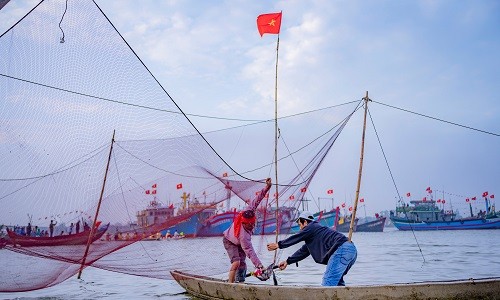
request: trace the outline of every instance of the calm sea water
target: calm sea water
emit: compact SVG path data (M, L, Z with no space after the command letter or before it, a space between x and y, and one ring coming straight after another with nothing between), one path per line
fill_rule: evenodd
M402 232L390 227L381 233L354 233L353 239L358 249L358 260L345 278L347 285L374 285L378 284L493 277L500 277L500 258L498 254L500 247L500 230L440 231L416 232ZM193 299L174 281L153 279L116 273L87 267L84 272L83 280L79 280L74 277L56 286L38 291L15 293L0 293L0 299L12 299L16 298L27 299L41 298L50 299L160 299ZM294 264L285 270L276 272L280 285L320 285L325 266L314 263L310 257L299 263L298 269ZM272 261L272 252L264 252L263 261ZM296 246L285 250L282 257L286 257L294 251ZM200 240L195 239L190 242L196 248L201 247ZM249 282L272 285L272 281L263 283L252 277Z

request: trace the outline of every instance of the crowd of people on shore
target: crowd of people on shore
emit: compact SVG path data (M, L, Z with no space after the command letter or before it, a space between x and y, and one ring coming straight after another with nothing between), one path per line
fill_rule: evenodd
M114 235L113 235L108 231L105 236L105 241L122 241L145 240L145 239L150 240L175 239L185 238L184 232L179 233L176 229L172 235L170 231L171 230L167 230L165 234L160 233L162 232L150 233L144 232L140 233L136 231L128 232L122 232L116 229Z

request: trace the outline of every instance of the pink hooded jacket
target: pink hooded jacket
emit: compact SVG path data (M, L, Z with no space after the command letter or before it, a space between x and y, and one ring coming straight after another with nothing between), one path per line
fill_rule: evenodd
M245 229L241 223L240 236L236 238L234 231L234 221L229 228L223 232L224 237L232 243L236 245L240 245L247 256L252 262L256 267L262 264L255 251L252 244L251 240L252 232ZM259 195L252 201L249 204L245 210L255 210L266 195L269 190L271 186L265 186L261 191Z

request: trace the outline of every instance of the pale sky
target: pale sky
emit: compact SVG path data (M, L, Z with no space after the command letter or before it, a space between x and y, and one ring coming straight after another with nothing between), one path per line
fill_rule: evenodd
M284 116L332 106L361 99L367 90L373 101L492 133L483 133L411 114L376 103L368 105L400 195L404 198L409 191L415 200L424 197L428 186L452 195L444 195L455 207L464 205L464 197L479 196L485 191L500 196L500 55L500 3L496 1L259 1L98 1L98 5L184 112L188 114L250 120L265 120L274 118L274 87L277 35L258 35L255 19L260 14L282 11L278 67L278 116ZM359 111L342 134L312 184L310 198L329 197L325 190L334 188L335 205L354 199L359 160L362 115ZM260 155L258 139L266 137L265 145L274 143L274 126L255 128L251 126L224 135L224 131L206 137L234 169L243 172L271 162L273 152ZM365 198L367 214L395 208L397 195L370 120L367 131L361 197ZM4 32L33 7L38 1L11 0L0 12L0 33ZM291 125L280 127L282 136L288 141L310 139L323 132L325 128L315 128L316 120L303 119L298 128ZM192 121L202 133L249 123L192 117ZM333 109L327 111L332 119L340 120L346 115ZM331 205L329 200L319 200L322 207ZM309 210L317 210L314 204Z

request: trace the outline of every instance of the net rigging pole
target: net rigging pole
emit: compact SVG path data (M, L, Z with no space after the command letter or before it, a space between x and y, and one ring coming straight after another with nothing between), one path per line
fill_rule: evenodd
M368 90L365 97L363 98L364 102L364 118L362 135L360 161L358 175L357 185L354 204L353 211L351 218L350 226L348 236L348 241L351 242L354 225L356 217L357 208L361 183L362 171L363 166L364 150L365 133L366 129L366 123L367 111L368 101L371 101L368 96Z

